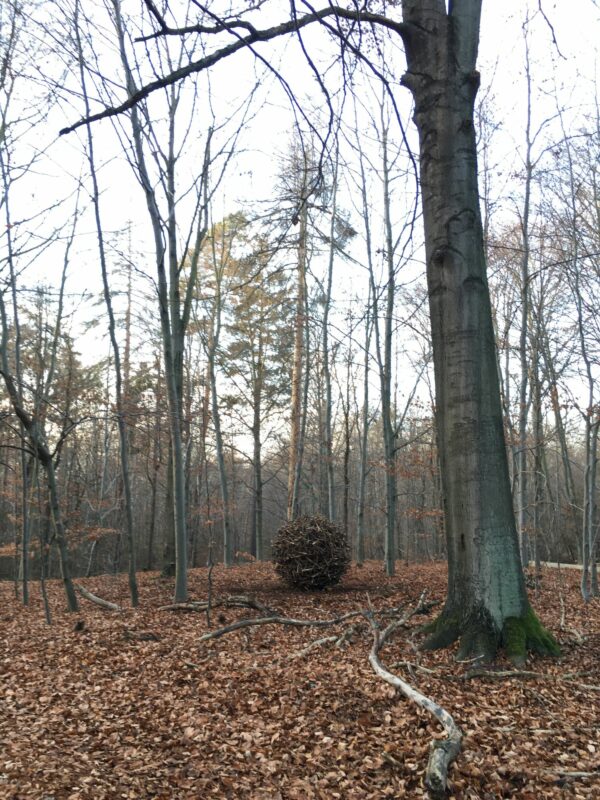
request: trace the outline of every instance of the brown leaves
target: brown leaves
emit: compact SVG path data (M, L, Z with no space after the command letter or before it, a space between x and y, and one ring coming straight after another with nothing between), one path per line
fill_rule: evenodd
M157 609L168 602L172 587L148 574L140 575L141 608L128 610L126 579L106 576L84 582L89 590L119 603L125 610L116 614L87 603L78 617L85 625L74 632L74 617L61 613L63 601L59 584L50 587L56 625L46 627L35 587L33 608L25 611L15 602L11 584L0 584L0 601L4 616L0 654L0 798L74 800L223 798L323 800L424 796L422 783L431 737L438 732L432 720L379 681L366 660L372 640L366 628L357 631L350 645L309 650L301 659L289 659L323 634L313 628L251 628L199 645L200 636L207 631L205 614L177 614ZM383 661L447 708L465 732L462 753L450 773L452 798L473 800L513 798L592 798L600 795L599 695L579 686L600 684L599 649L600 610L596 601L585 608L577 596L577 574L563 574L559 585L556 571L546 569L541 593L531 599L543 620L558 636L559 594L565 595L566 623L583 634L581 645L564 633L562 661L531 659L528 669L545 677L461 680L465 666L454 663L450 652L417 653L418 626L431 617L414 617L409 632L398 632L382 650ZM396 578L386 578L376 563L351 572L332 592L309 594L284 591L269 564L214 571L215 595L219 598L242 592L293 618L329 618L365 607L367 590L376 609L402 605L427 588L429 598L442 600L445 589L444 567L433 565L402 568ZM206 599L206 570L190 573L191 592L198 601ZM242 608L227 608L229 623L260 612ZM574 682L557 678L576 674Z

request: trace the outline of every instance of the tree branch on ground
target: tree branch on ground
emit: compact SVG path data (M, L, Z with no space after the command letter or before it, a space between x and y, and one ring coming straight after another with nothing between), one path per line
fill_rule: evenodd
M75 590L82 596L89 601L94 603L107 610L116 611L120 611L123 609L119 605L103 599L90 592L79 584L73 583Z

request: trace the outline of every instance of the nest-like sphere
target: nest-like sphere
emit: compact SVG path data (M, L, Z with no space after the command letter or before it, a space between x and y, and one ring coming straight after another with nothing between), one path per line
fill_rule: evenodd
M338 583L350 564L350 551L344 529L323 516L311 516L306 515L297 518L281 527L274 538L272 546L272 556L276 566L276 571L289 586L305 590L320 590Z

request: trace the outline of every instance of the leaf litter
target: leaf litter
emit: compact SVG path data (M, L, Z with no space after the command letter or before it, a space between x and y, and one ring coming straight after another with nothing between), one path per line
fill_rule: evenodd
M60 581L48 583L55 624L45 625L40 598L35 596L28 610L19 605L11 583L0 583L0 798L43 800L233 798L319 800L426 796L423 781L431 738L443 736L434 719L381 681L367 662L372 639L367 625L352 617L333 629L268 625L240 629L214 640L199 641L209 630L262 615L260 611L225 603L213 609L211 629L202 610L164 610L171 602L173 584L154 573L140 574L140 608L129 609L125 576L103 576L85 580L86 590L123 608L113 612L83 600L79 614L65 613ZM446 567L441 564L401 566L393 578L382 575L381 565L371 561L362 568L353 567L340 585L329 591L305 593L284 588L269 563L213 569L214 600L244 596L295 619L330 619L372 606L377 611L414 604L426 589L428 613L416 615L386 643L380 655L386 666L450 712L464 733L461 753L449 772L449 797L476 800L600 797L600 602L582 603L576 570L544 568L540 589L531 591L531 604L560 642L563 656L557 660L530 657L526 668L516 672L501 658L483 672L477 665L456 663L452 651L420 652L420 626L437 612L446 592ZM207 569L190 570L190 599L200 604L207 598ZM336 646L346 624L355 628Z

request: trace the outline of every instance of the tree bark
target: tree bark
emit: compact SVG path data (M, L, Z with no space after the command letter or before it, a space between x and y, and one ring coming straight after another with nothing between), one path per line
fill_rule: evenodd
M403 0L407 70L401 82L411 90L415 103L415 119L420 141L420 168L436 395L436 418L440 450L449 565L448 595L443 612L433 626L426 647L441 647L461 637L460 658L477 657L492 658L501 643L515 663L524 661L527 647L543 652L557 652L557 645L538 622L529 605L522 574L504 439L494 333L486 270L478 189L474 105L479 82L476 66L482 0L461 0L447 5L439 0L425 0L418 4Z
M261 439L262 421L262 398L264 381L263 376L264 367L263 362L263 344L262 333L259 333L259 342L256 362L253 366L253 423L252 427L253 443L253 472L254 482L253 505L252 535L253 545L251 551L257 560L262 561L264 557L263 538L263 489L262 466L262 443Z
M307 171L305 166L299 201L300 205L299 224L297 279L296 312L294 334L294 350L291 386L291 426L288 483L287 520L293 520L298 515L299 489L298 468L301 433L302 403L302 385L303 363L305 359L304 346L305 341L306 311L305 307L308 215L308 185Z
M119 436L121 477L123 489L125 529L128 557L128 580L132 608L139 605L139 596L137 583L136 548L133 521L132 496L129 464L130 450L125 415L125 403L123 383L123 371L120 350L116 335L116 324L109 282L105 243L100 210L100 195L93 139L90 124L86 127L87 137L87 154L92 184L92 198L104 297L108 318L109 336L114 359L117 420ZM75 7L75 31L78 50L79 69L86 114L91 113L85 77L84 56L79 28L79 2ZM128 316L130 319L131 276L130 271L128 291ZM126 369L128 374L129 355L127 348ZM130 334L128 325L128 340Z

